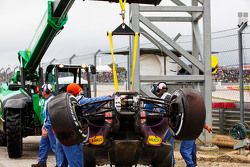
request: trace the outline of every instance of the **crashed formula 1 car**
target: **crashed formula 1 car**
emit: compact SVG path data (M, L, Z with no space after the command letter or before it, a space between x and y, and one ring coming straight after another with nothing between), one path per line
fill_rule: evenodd
M205 107L203 99L199 92L191 89L182 89L174 92L169 100L165 100L156 98L144 97L136 92L116 92L110 99L81 105L77 102L76 98L66 93L58 94L49 104L49 113L51 118L52 126L59 141L63 144L67 146L83 142L84 144L84 154L85 166L92 167L99 165L108 164L118 166L130 166L139 164L146 165L150 165L154 167L169 167L173 165L172 158L172 148L169 142L163 140L168 130L170 130L175 139L194 139L198 137L202 131L205 119ZM149 109L145 107L145 104L151 104L153 107Z

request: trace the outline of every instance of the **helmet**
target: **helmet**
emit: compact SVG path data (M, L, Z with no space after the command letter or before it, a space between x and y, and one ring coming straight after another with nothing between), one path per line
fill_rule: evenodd
M69 93L70 93L75 96L79 94L81 90L81 88L78 84L74 83L72 83L67 86L67 90L65 90Z
M158 85L158 89L161 90L163 89L167 89L167 84L164 82L160 82Z
M166 82L161 82L157 83L154 83L151 88L151 91L155 96L158 92L159 94L159 91L163 89L168 90L168 88Z
M53 90L52 85L50 84L44 84L41 88L43 89L41 90L47 94L51 93Z

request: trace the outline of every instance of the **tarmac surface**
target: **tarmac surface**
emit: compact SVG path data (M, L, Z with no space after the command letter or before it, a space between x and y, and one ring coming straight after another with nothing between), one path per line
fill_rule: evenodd
M240 155L238 155L238 151L235 151L231 149L218 149L220 150L212 151L198 151L198 156L197 154L198 162L198 167L250 167L250 156ZM6 147L0 147L0 167L30 167L31 165L32 164L37 162L37 156L39 144L39 140L40 138L39 136L33 137L28 137L24 139L24 149L22 158L16 159L10 159L8 158L7 149ZM179 146L177 141L176 143L175 149L175 157L176 163L175 167L184 167L186 166L184 161L181 156L178 150ZM51 153L48 157L47 167L54 167L56 163L55 162L55 156ZM143 166L139 165L137 166L141 167ZM107 167L109 166L108 164Z

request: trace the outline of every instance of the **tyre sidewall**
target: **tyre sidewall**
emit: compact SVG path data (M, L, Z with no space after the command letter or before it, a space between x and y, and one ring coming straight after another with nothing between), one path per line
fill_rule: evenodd
M77 102L77 101L74 96L69 95L71 94L66 93L62 93L57 96L50 101L48 105L50 109L48 109L53 129L57 138L63 145L68 146L81 143L83 141L82 132L82 127L80 121L79 122L75 111L75 109L72 103Z
M198 138L202 131L204 123L205 123L205 114L206 116L205 105L203 99L201 95L198 91L191 89L182 89L177 91L180 99L179 99L178 103L179 109L183 115L183 122L179 125L180 130L179 133L174 135L174 138L180 140L192 140Z

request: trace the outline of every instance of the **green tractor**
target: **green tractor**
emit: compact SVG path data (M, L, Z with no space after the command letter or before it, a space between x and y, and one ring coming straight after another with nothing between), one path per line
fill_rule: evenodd
M22 153L22 145L23 137L32 136L41 134L41 129L43 122L42 114L43 110L43 99L41 99L39 89L41 84L34 82L28 85L24 88L19 84L3 84L0 88L0 102L1 106L0 115L0 124L1 122L0 131L0 144L3 146L7 146L8 153L10 158L17 158L21 157ZM45 82L53 85L54 94L58 94L66 91L67 85L74 82L84 87L84 95L87 97L91 97L90 76L91 74L95 74L96 71L94 66L81 65L68 65L58 64L52 65L52 64L47 67L45 75ZM82 79L84 75L86 79Z

